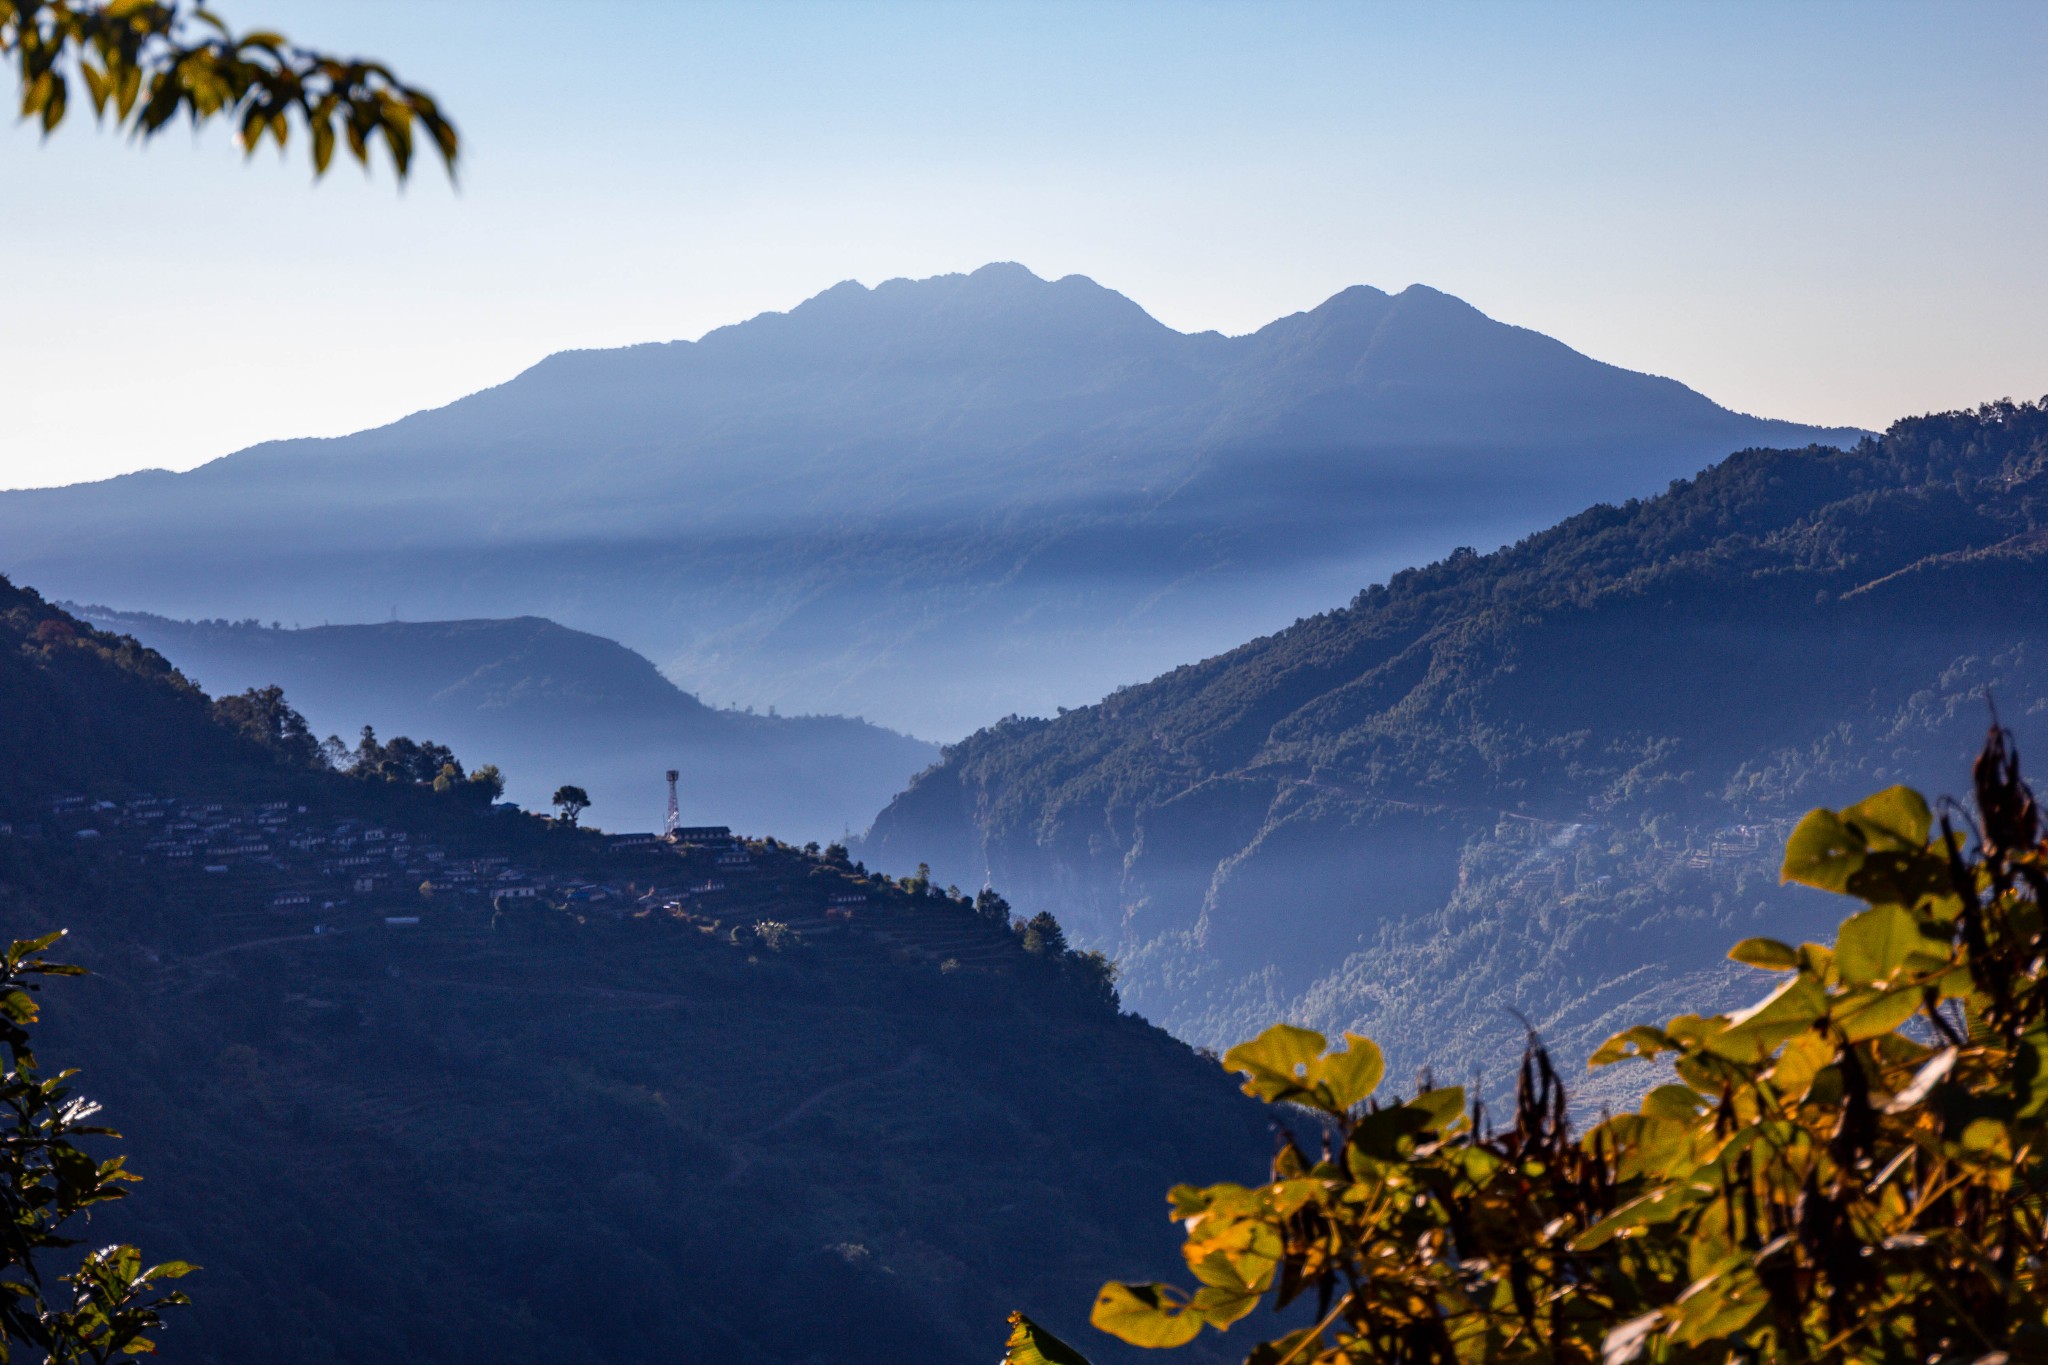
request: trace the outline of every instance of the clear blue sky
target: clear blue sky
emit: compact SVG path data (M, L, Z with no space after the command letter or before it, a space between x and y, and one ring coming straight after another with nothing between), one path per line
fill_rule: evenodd
M1194 3L747 3L216 0L231 21L383 58L442 97L468 144L459 193L430 171L402 194L345 168L314 189L300 160L242 162L221 134L171 134L142 152L78 115L47 144L24 126L0 131L0 244L9 263L0 336L0 487L65 482L148 465L185 467L263 438L361 429L501 380L554 349L687 337L829 287L1020 260L1045 276L1087 273L1179 328L1245 331L1359 281L1391 289L1423 281L1610 361L1679 378L1729 406L1776 416L1876 426L1907 412L2048 391L2048 3Z

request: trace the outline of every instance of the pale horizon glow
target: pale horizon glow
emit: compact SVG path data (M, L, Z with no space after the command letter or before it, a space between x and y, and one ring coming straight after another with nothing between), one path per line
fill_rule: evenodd
M343 167L314 189L300 157L242 162L222 133L166 135L145 150L94 129L84 104L47 143L23 125L0 131L1 240L12 263L0 346L0 488L68 483L148 467L187 468L265 439L359 431L499 383L553 351L691 338L854 278L868 285L1017 260L1045 278L1085 274L1179 330L1243 333L1355 285L1427 284L1610 363L1678 379L1730 408L1776 418L1880 428L1901 415L2048 392L2048 91L2036 75L2048 47L2048 7L2025 3L1764 5L998 4L539 3L221 0L229 22L381 57L441 97L468 144L459 192L428 165L404 193ZM591 91L589 112L560 106L568 89Z

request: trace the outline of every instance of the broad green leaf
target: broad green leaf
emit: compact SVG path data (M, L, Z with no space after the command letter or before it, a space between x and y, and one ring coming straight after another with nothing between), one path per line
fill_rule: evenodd
M1706 1049L1737 1061L1756 1061L1813 1024L1827 1012L1827 998L1821 986L1809 976L1802 974L1789 978L1770 995L1754 1006L1727 1016L1724 1030L1706 1035L1702 1041Z
M1380 1049L1369 1038L1346 1032L1347 1050L1323 1057L1319 1066L1312 1066L1312 1073L1327 1086L1332 1104L1339 1110L1347 1110L1362 1101L1376 1089L1384 1073L1384 1060Z
M1280 1233L1271 1221L1255 1215L1232 1220L1209 1218L1190 1230L1182 1255L1201 1284L1236 1294L1260 1294L1269 1286L1284 1250Z
M1904 987L1896 989L1862 988L1834 1001L1832 1012L1835 1022L1849 1041L1859 1042L1889 1033L1901 1026L1917 1012L1921 1004L1922 996L1919 987Z
M1002 1365L1089 1365L1088 1361L1076 1350L1021 1313L1014 1312L1008 1317L1011 1329Z
M1946 947L1922 933L1920 922L1909 911L1897 905L1883 904L1857 914L1843 923L1835 947L1835 965L1843 983L1864 984L1887 980L1910 963L1931 971L1947 959Z
M1789 945L1773 939L1757 937L1742 940L1727 954L1732 961L1770 970L1797 970L1800 964L1799 952Z
M1781 871L1781 881L1799 883L1838 893L1845 892L1848 880L1863 864L1867 842L1860 832L1845 823L1835 812L1816 808L1803 818L1788 840Z
M1102 1287L1090 1316L1093 1326L1133 1345L1144 1347L1178 1347L1197 1336L1203 1321L1168 1285L1129 1285L1112 1281Z
M1635 1229L1669 1221L1677 1217L1705 1197L1690 1187L1682 1184L1662 1187L1627 1203L1572 1240L1570 1249L1581 1252L1595 1249L1618 1235L1623 1235Z
M1245 1073L1244 1093L1270 1103L1295 1096L1304 1090L1310 1067L1322 1054L1327 1040L1319 1032L1279 1023L1249 1041L1231 1048L1222 1059L1226 1069Z
M1639 1025L1612 1036L1593 1053L1589 1060L1588 1066L1597 1067L1635 1058L1652 1059L1661 1052L1675 1050L1679 1045L1665 1030Z
M1696 1120L1638 1115L1619 1115L1611 1122L1621 1160L1620 1173L1623 1180L1644 1176L1662 1180L1687 1170L1693 1165L1695 1144L1693 1130Z
M1378 1110L1358 1120L1347 1145L1347 1159L1355 1176L1364 1176L1358 1160L1385 1163L1399 1162L1404 1158L1403 1142L1431 1129L1433 1125L1429 1112L1407 1105Z
M1840 819L1861 831L1868 847L1903 851L1924 849L1933 823L1931 812L1925 800L1918 792L1903 786L1893 786L1841 811Z
M1688 1086L1678 1085L1664 1085L1656 1087L1646 1094L1640 1106L1640 1112L1646 1116L1690 1121L1696 1118L1704 1101L1702 1097Z
M1466 1105L1466 1092L1462 1086L1438 1087L1417 1095L1405 1107L1427 1114L1430 1129L1440 1133L1446 1130L1463 1115Z
M1836 1045L1818 1030L1801 1033L1788 1041L1770 1073L1770 1080L1783 1102L1797 1102L1806 1096L1820 1070L1835 1060Z
M1189 1305L1189 1312L1219 1330L1226 1328L1250 1314L1260 1302L1261 1292L1245 1288L1209 1285L1197 1291Z

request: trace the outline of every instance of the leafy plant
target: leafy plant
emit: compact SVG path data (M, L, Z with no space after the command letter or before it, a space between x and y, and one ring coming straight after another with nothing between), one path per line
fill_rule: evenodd
M4 1223L0 1223L0 1362L11 1361L20 1346L39 1350L52 1365L107 1361L155 1350L148 1334L160 1326L162 1310L189 1302L181 1292L157 1292L157 1282L180 1278L194 1268L178 1260L146 1267L137 1249L120 1244L86 1252L74 1270L50 1280L50 1257L79 1245L66 1226L93 1207L124 1197L123 1184L137 1180L119 1155L97 1161L77 1145L80 1138L119 1136L113 1130L88 1124L99 1107L70 1091L71 1071L43 1075L31 1046L29 1029L39 1017L34 995L40 978L83 975L83 969L49 961L43 954L61 934L12 943L0 959L0 1047L6 1050L8 1067L0 1079L0 1201L4 1201Z
M251 156L268 137L283 151L295 122L309 138L315 176L326 173L338 143L367 168L373 141L380 138L398 179L408 176L419 129L452 174L459 151L459 135L430 95L399 80L382 64L297 47L275 31L236 33L206 8L165 0L0 0L0 55L12 57L19 72L22 117L38 120L46 135L61 123L69 107L73 79L83 84L98 117L147 140L183 113L194 127L218 117L236 126L239 145Z
M1247 1092L1320 1132L1314 1154L1285 1126L1268 1185L1177 1186L1169 1197L1197 1288L1108 1283L1091 1315L1097 1327L1138 1346L1175 1346L1239 1322L1265 1300L1303 1324L1250 1350L1248 1365L1399 1361L2002 1361L2048 1360L2048 1160L2047 839L2006 734L1994 729L1974 769L1976 820L1968 833L1900 786L1843 810L1810 812L1787 843L1784 878L1862 900L1829 946L1746 939L1730 956L1786 978L1748 1010L1627 1029L1594 1054L1593 1065L1656 1059L1675 1073L1629 1112L1574 1133L1564 1085L1533 1038L1524 1058L1512 1121L1500 1128L1456 1086L1380 1103L1380 1054L1360 1036L1331 1052L1321 1035L1281 1024L1225 1055ZM1019 1317L1007 1360L1080 1358Z

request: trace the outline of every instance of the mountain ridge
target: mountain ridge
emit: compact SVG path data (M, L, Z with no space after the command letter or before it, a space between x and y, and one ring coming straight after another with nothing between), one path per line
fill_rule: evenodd
M660 824L663 770L680 769L686 824L718 824L823 841L839 838L936 756L936 746L846 717L756 715L712 708L672 684L646 658L615 642L538 617L273 628L254 621L189 621L63 604L95 626L135 637L215 694L280 684L319 734L337 734L349 743L366 723L382 735L433 739L502 768L510 797L530 809L546 809L557 784L581 785L593 799L592 819L608 827L648 829Z
M1418 284L1393 295L1361 286L1239 337L1179 333L1086 276L1047 282L1014 264L932 279L849 285L688 341L554 354L502 384L359 434L252 446L191 471L0 496L5 564L63 597L174 617L355 620L543 616L622 642L713 701L858 714L916 734L956 735L1005 712L1092 700L1119 683L1277 626L1396 568L1466 545L1500 544L1594 500L1651 492L1742 446L1858 437L1730 413L1674 380L1632 374Z
M1078 940L1120 957L1133 1004L1192 1040L1216 1047L1272 1016L1371 1033L1410 1061L1502 1066L1503 1058L1446 1045L1439 1025L1396 1007L1488 983L1487 1009L1517 1008L1547 1026L1560 1055L1596 1036L1600 1021L1559 994L1571 980L1592 1001L1652 966L1648 989L1669 988L1679 972L1711 973L1729 932L1797 939L1803 900L1769 888L1770 852L1807 805L1845 803L1896 781L1942 790L1981 740L1987 689L2027 744L2048 716L2048 408L2007 403L1904 421L1858 448L1745 451L1651 499L1594 507L1489 556L1465 551L1374 585L1343 606L1048 720L1014 718L957 744L880 815L861 848L883 866L915 856L948 877L991 877L1024 908L1055 906ZM1545 979L1528 974L1591 925L1602 935ZM1442 945L1480 932L1505 946L1459 961Z

